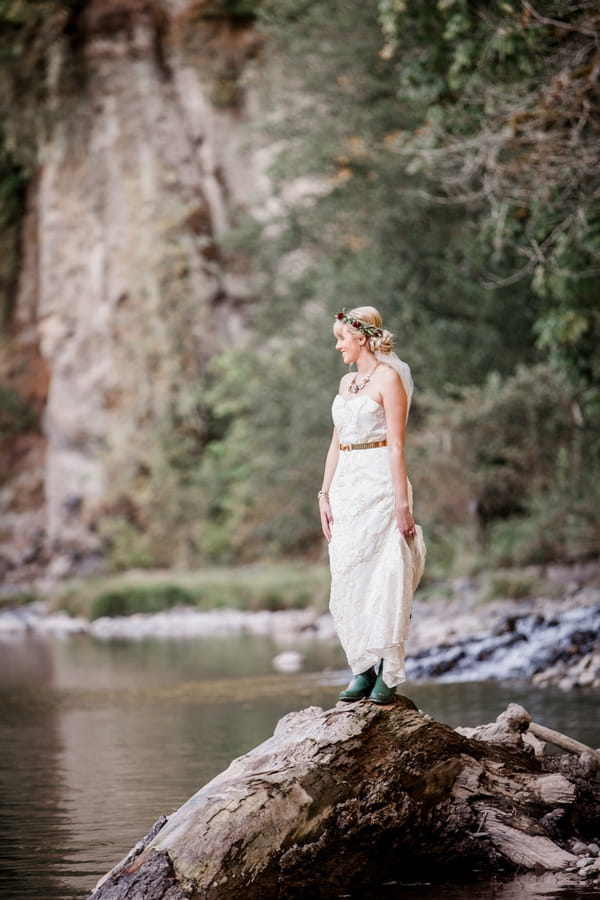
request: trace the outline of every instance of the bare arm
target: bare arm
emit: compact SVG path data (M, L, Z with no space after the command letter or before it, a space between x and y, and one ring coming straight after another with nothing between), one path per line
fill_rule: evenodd
M337 465L339 456L339 434L337 428L334 427L331 440L326 458L321 490L319 493L319 508L322 530L328 543L331 539L331 527L333 520L329 499L329 491ZM348 383L353 378L352 373L346 373L341 379L339 385L338 392L341 396L344 392Z
M384 380L380 387L383 405L385 412L389 459L395 498L396 518L399 529L407 539L413 536L415 523L410 509L405 456L405 435L407 411L407 397L401 381L397 374L391 370L386 375Z
M333 522L333 518L329 501L328 493L337 465L339 454L339 436L336 428L334 428L330 444L326 458L321 490L324 492L319 496L319 508L322 528L324 536L328 542L331 540L331 526Z

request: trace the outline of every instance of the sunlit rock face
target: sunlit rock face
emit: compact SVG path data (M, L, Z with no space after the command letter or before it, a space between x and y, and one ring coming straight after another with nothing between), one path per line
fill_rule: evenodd
M238 78L259 47L251 23L201 19L196 4L121 2L89 2L78 22L78 47L81 77L77 92L63 100L59 123L42 151L39 175L31 189L15 327L22 344L37 345L48 370L48 392L42 426L47 440L44 464L45 530L51 554L84 557L99 548L98 525L117 484L134 496L136 478L157 432L185 402L185 388L203 369L214 350L234 338L243 325L249 278L240 260L223 253L220 238L256 195L260 176L257 153L251 147L248 110L255 102ZM226 56L229 75L226 85L221 76Z

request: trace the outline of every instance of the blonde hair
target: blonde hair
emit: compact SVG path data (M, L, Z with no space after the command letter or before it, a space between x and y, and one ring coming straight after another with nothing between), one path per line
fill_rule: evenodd
M344 318L355 321L370 328L376 329L378 333L373 335L365 334L367 338L367 348L373 353L378 351L385 354L393 352L393 341L394 337L392 333L382 328L382 318L378 310L372 306L360 306L344 312ZM334 324L334 332L337 334L340 327L347 323L338 318Z

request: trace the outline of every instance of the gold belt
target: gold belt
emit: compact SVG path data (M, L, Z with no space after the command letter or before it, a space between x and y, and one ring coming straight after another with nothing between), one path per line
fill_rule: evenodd
M387 441L388 440L384 439L379 441L362 443L346 444L339 444L339 450L344 451L370 449L387 446Z

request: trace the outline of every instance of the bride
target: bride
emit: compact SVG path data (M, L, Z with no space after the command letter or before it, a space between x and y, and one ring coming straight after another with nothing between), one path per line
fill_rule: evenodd
M346 364L355 364L357 371L343 375L332 408L334 427L318 497L322 529L328 543L331 573L330 611L354 677L339 699L351 702L365 698L380 704L392 703L397 685L405 680L404 660L413 596L424 570L425 548L421 528L415 524L412 512L412 493L405 466L405 429L413 391L410 368L393 353L393 335L382 328L382 319L376 308L367 306L337 313L334 328L336 347Z

